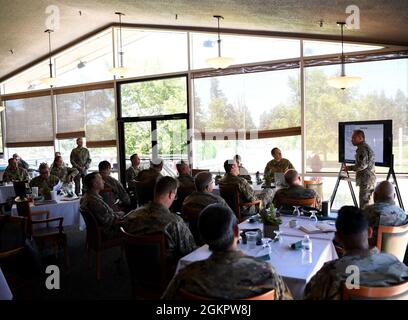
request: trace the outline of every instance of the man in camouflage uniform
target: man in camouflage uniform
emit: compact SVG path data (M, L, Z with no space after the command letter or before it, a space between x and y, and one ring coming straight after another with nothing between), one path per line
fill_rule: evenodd
M233 159L235 160L239 168L239 172L240 172L239 176L245 179L250 183L251 183L251 177L248 171L242 164L241 160L241 156L237 154L238 155L235 155Z
M373 151L367 143L365 143L365 136L364 131L360 130L354 130L352 136L352 144L357 147L355 159L355 165L351 166L343 165L343 170L348 171L356 171L356 185L360 187L359 190L359 205L361 209L365 209L363 208L372 201L371 197L373 193L376 180L375 171L375 162L374 158L375 156Z
M98 172L92 172L85 177L84 182L86 189L86 191L80 201L80 209L83 211L87 211L94 215L98 223L102 228L104 238L110 239L120 235L120 226L126 226L126 221L123 220L123 212L115 212L104 202L102 197L98 193L104 189L104 182L101 176Z
M29 169L29 164L25 161L16 153L14 155L13 153L13 158L17 160L17 166L24 169L28 171Z
M188 227L180 217L170 212L169 209L177 193L177 180L171 177L161 177L156 183L154 200L146 205L129 213L127 219L128 224L126 231L132 234L141 235L145 235L160 232L164 233L166 240L166 257L171 265L176 263L178 259L194 250L196 246L194 239Z
M311 189L307 189L302 186L301 178L297 171L293 169L289 169L285 174L285 180L289 187L277 190L273 200L273 203L276 208L280 208L282 206L287 208L286 203L285 205L284 199L297 199L295 200L305 199L316 198L316 204L319 208L321 204L321 199L319 195L316 191Z
M80 188L81 180L84 178L91 163L91 160L89 152L87 148L83 147L83 138L80 137L76 139L77 147L72 150L70 155L70 159L72 166L78 170L79 174L75 178L75 192L78 196L82 188Z
M162 176L161 172L163 168L163 161L161 158L157 158L150 161L150 167L151 168L140 171L138 175L136 180L145 182L154 180L155 181L159 176L161 177Z
M246 255L242 252L237 250L237 243L239 236L239 230L236 217L230 208L216 203L205 208L199 216L199 231L202 238L212 252L211 256L205 260L193 262L184 267L171 281L163 295L162 299L180 299L179 290L183 289L190 293L213 299L243 299L262 294L271 290L275 290L276 300L291 300L292 296L286 284L269 263Z
M342 285L353 273L346 269L350 266L358 266L360 286L377 287L384 287L397 285L408 280L408 267L399 261L395 256L385 253L381 253L375 248L370 250L368 242L368 238L371 232L368 228L368 223L366 219L359 208L348 206L344 206L339 210L338 217L336 221L336 237L337 241L343 244L346 253L342 258L329 262L325 263L321 270L316 273L307 285L304 293L305 299L320 300L338 300L342 299Z
M100 175L101 175L104 181L105 185L105 187L112 189L113 198L113 202L116 202L119 198L120 204L119 202L119 207L128 207L130 204L130 198L128 194L121 183L117 180L114 178L110 176L111 172L111 166L109 162L107 161L101 161L98 166Z
M264 189L260 195L256 196L254 191L252 187L247 180L239 176L239 168L235 160L226 160L224 163L224 168L226 172L223 178L219 181L220 184L237 185L240 195L240 202L242 203L255 201L259 199L263 201L263 206L268 207L272 201L273 197L273 191L269 188ZM247 216L255 214L255 210L254 205L241 211L241 215L245 218Z
M30 181L30 187L38 187L39 189L39 194L44 194L45 189L49 189L47 190L52 191L54 186L58 184L59 182L59 178L53 175L50 175L50 171L49 167L47 163L41 163L39 167L39 171L40 175L34 178Z
M209 172L201 172L196 175L195 180L195 184L197 191L186 197L183 203L183 211L190 209L202 210L207 206L211 204L218 204L228 206L223 198L219 196L212 193L213 189L213 183L212 174Z
M139 154L133 154L130 158L131 162L131 166L126 170L126 181L128 185L128 187L133 189L135 185L134 184L140 171L139 167L140 163L140 159L138 155Z
M63 161L61 156L56 156L51 168L50 172L52 176L53 175L57 176L63 183L67 183L72 182L75 177L79 174L78 170L74 168L70 168L66 166L65 165Z
M395 200L395 195L394 188L390 182L386 181L383 181L377 185L374 192L374 204L366 206L363 212L367 219L370 227L373 228L373 236L369 240L370 247L376 246L378 229L379 225L390 226L399 226L407 223L407 215L405 211L399 207L395 205L394 198Z
M193 191L195 190L195 186L194 179L191 175L190 172L190 168L189 164L183 161L181 161L176 164L176 166L178 173L179 188L184 189L188 189Z
M28 181L29 177L28 173L24 168L18 167L16 158L10 158L8 161L8 165L3 174L3 182L22 181Z
M266 182L274 182L274 173L280 173L278 172L284 173L288 170L291 169L295 169L289 160L282 157L282 154L280 149L275 147L271 151L271 155L272 155L274 159L268 162L264 170L264 178Z

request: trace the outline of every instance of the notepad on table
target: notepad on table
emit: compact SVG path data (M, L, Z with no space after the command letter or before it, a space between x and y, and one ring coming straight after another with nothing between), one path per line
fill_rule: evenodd
M318 224L314 225L303 225L299 227L299 231L300 230L306 233L314 233L331 232L335 232L336 230L337 229L333 226L332 226L325 224Z

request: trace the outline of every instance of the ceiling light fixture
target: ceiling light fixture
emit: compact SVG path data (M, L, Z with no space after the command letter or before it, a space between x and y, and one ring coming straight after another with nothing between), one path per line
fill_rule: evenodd
M123 50L122 33L122 16L124 16L124 14L120 12L115 12L115 14L119 16L119 44L118 61L118 67L115 66L109 70L115 76L123 78L129 70L128 69L124 67L124 54Z
M43 32L48 33L49 47L49 77L39 80L44 84L51 87L55 86L57 84L57 80L56 77L53 77L53 73L52 71L53 67L52 63L51 46L51 33L55 31L52 31L54 30L48 29Z
M340 76L334 77L328 79L328 84L333 87L344 90L344 89L349 88L358 84L358 83L361 79L361 77L346 76L345 69L344 43L343 37L344 27L347 24L344 22L337 22L337 25L341 26L341 43L342 47L341 60L341 72Z
M217 39L218 47L218 56L216 57L210 58L206 60L206 62L210 67L218 69L222 69L226 68L232 64L233 64L234 60L233 58L229 57L222 57L221 54L221 48L220 27L220 19L224 19L221 15L217 15L212 16L217 19L218 23L218 41Z

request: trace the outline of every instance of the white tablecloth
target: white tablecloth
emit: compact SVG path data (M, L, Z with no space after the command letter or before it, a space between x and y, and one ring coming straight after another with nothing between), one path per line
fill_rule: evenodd
M13 296L11 291L3 274L1 268L0 269L0 300L12 300Z
M15 194L13 185L3 185L5 186L0 186L0 203L5 203L7 199L7 198L11 197L15 197Z
M69 201L63 201L58 198L57 203L51 204L47 204L36 206L31 207L31 211L42 210L48 210L50 214L50 218L60 216L64 217L63 224L65 226L78 226L82 230L86 229L85 223L81 215L79 210L80 206L80 200L78 199L73 200ZM12 209L12 215L17 215L17 210L15 204ZM39 217L34 218L39 220ZM58 225L54 223L53 225Z
M282 222L279 228L282 235L287 235L303 237L306 233L297 228L302 225L304 226L316 224L308 218L310 217L295 217L281 216ZM259 222L249 223L249 219L239 224L240 229L255 229L257 228L263 230L263 224ZM329 232L327 233L323 233L309 234L309 238L315 239L334 240L334 232ZM289 228L289 220L296 220L298 227L296 228ZM333 221L323 221L317 223L329 224L333 224Z
M337 254L333 245L332 241L317 239L313 239L312 244L312 263L302 264L302 250L291 250L289 245L302 239L301 237L285 236L283 239L283 243L275 242L271 244L271 249L265 248L261 246L257 246L253 249L249 249L249 245L238 245L239 249L248 255L257 257L265 255L270 251L270 260L268 260L276 270L279 275L282 276L289 288L295 300L296 299L302 299L303 293L306 285L315 273L320 270L324 263L338 258ZM207 259L211 253L206 244L196 250L180 259L177 268L177 272L182 268L192 262Z
M251 185L255 193L255 194L259 194L265 189L261 187L262 185L253 184ZM214 185L212 193L219 195L219 185ZM273 191L277 190L275 189L277 188L272 188Z

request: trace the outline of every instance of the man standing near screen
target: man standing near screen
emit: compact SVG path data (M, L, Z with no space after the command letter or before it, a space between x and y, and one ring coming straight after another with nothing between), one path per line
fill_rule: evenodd
M376 180L375 171L375 166L374 153L370 146L365 142L365 134L363 130L354 130L352 136L351 141L353 145L357 147L355 158L355 165L349 166L343 165L343 170L348 171L356 171L356 185L360 187L359 192L359 205L362 210L371 200L375 185Z

